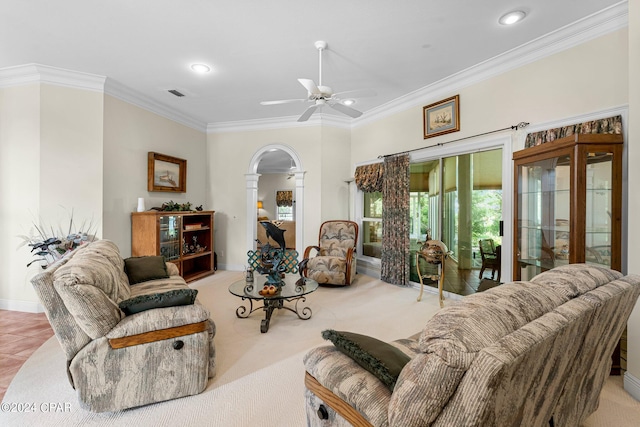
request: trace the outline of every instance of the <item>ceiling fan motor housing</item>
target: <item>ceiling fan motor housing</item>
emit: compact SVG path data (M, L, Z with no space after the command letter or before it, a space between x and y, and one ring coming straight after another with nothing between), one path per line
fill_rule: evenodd
M328 46L326 41L316 41L314 44L317 50L323 50L327 48L327 46Z
M320 90L320 95L319 97L325 98L329 98L331 97L333 93L331 87L325 86L318 86L319 92Z

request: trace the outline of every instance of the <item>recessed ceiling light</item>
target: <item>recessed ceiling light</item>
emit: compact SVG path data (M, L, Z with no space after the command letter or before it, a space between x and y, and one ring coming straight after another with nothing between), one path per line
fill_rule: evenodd
M342 103L347 106L349 106L355 104L355 100L351 99L345 99L347 100L343 100Z
M511 25L524 19L526 15L526 13L520 10L516 11L514 11L507 13L499 18L499 23L503 25Z
M210 67L204 64L192 64L191 67L192 70L199 73L206 73L210 71L211 69Z

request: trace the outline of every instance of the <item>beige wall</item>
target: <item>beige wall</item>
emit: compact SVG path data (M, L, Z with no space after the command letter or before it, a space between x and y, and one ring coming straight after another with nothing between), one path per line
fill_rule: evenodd
M460 113L461 131L444 136L423 140L422 106L417 106L369 124L356 127L352 133L352 160L354 164L373 160L382 155L420 148L507 127L525 121L533 125L625 105L628 101L627 81L628 77L628 37L625 29L607 35L468 87L452 90L451 95L460 94ZM423 104L427 105L439 99L425 99Z
M131 253L131 231L130 214L136 210L138 197L144 197L147 210L172 200L177 203L191 202L193 207L201 205L206 209L211 208L207 203L208 166L206 156L206 134L183 125L108 95L105 95L104 110L104 194L104 238L112 240L118 245L123 256L128 257ZM147 155L149 151L157 152L187 160L187 193L147 192Z
M59 218L54 218L55 210L60 207L70 215L72 209L74 222L81 226L83 221L91 222L98 238L102 236L102 208L103 164L102 160L103 144L103 93L42 84L41 89L41 152L40 175L40 214L43 220L64 226L69 224L67 213L63 212Z
M297 205L297 209L304 209L303 246L316 244L319 225L325 219L324 215L339 215L335 207L325 208L326 203L335 204L335 198L326 201L322 198L323 186L327 185L331 188L338 188L338 181L347 179L350 174L347 161L337 161L328 166L322 161L326 149L332 148L339 151L335 153L336 158L349 158L350 146L341 133L315 126L259 131L212 133L208 135L208 157L210 165L210 187L209 198L212 208L216 210L216 241L219 264L234 268L240 268L246 264L246 230L247 218L245 174L249 172L250 162L255 153L267 145L276 144L290 147L300 158L304 174L304 199L303 206ZM343 144L338 147L333 143L338 133ZM250 209L251 215L255 215L255 209Z
M72 212L76 224L84 220L93 221L98 237L102 232L102 93L42 84L0 89L0 120L3 124L0 134L2 187L0 198L0 212L8 235L1 240L5 255L0 263L7 263L0 267L6 273L0 276L0 302L2 307L32 311L37 307L37 298L28 280L40 271L36 263L27 269L26 264L33 259L27 246L16 250L21 241L16 234L31 235L35 234L34 223L66 231Z
M337 219L349 219L350 210L349 185L346 181L352 178L350 157L351 149L351 130L325 126L322 130L322 151L321 164L322 168L321 211L321 217L322 221ZM319 232L317 227L315 233Z
M7 308L29 310L29 304L21 305L21 301L36 301L29 279L40 268L34 264L30 270L25 267L32 259L28 248L16 249L23 242L19 235L30 235L32 231L31 220L36 217L39 209L39 194L37 190L40 180L40 84L0 89L0 222L3 226L0 241L0 250L3 255L0 259L0 297L0 307Z
M629 111L629 118L628 122L629 134L628 155L629 172L628 177L629 213L640 213L640 169L636 166L640 164L640 81L638 77L640 73L640 0L629 0L629 7ZM640 401L640 304L637 304L628 324L628 372L630 376L625 377L625 388L633 394L636 399ZM628 273L640 274L640 265L638 261L640 257L640 223L634 216L629 214L628 247Z

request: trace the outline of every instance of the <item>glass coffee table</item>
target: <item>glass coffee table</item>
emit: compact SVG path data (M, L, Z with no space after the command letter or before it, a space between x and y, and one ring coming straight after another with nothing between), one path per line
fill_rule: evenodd
M302 278L297 275L288 275L283 279L285 283L281 288L279 292L273 295L263 295L259 294L266 282L266 277L256 275L253 282L248 282L244 279L231 284L229 288L230 293L241 298L249 301L249 308L242 305L236 309L236 315L240 318L248 318L251 313L260 309L265 310L265 318L261 322L260 331L265 334L268 330L272 314L275 309L286 309L296 314L300 319L305 320L311 318L312 310L308 306L298 307L299 302L305 303L307 295L318 289L318 283L314 280L306 278ZM255 308L253 306L253 301L262 301L262 305ZM285 302L295 302L294 308L284 305Z

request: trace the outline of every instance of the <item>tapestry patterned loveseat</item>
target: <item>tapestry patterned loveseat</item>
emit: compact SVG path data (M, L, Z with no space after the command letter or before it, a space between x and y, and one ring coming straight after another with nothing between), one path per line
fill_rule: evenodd
M196 291L190 289L179 275L177 267L155 256L127 259L128 272L116 245L109 240L100 240L82 246L32 279L32 283L44 307L47 316L67 358L67 374L83 407L95 412L115 411L200 393L206 388L208 381L215 373L215 349L214 345L215 325L210 319L208 310L195 299Z
M380 343L380 347L388 346L407 360L392 383L383 384L380 374L351 354L334 346L324 346L313 349L305 355L307 425L312 426L485 426L579 426L598 406L600 391L610 371L612 354L640 292L640 275L623 276L620 272L585 264L572 264L554 269L536 276L530 281L505 284L468 297L443 309L429 321L417 339L401 339L392 343Z

